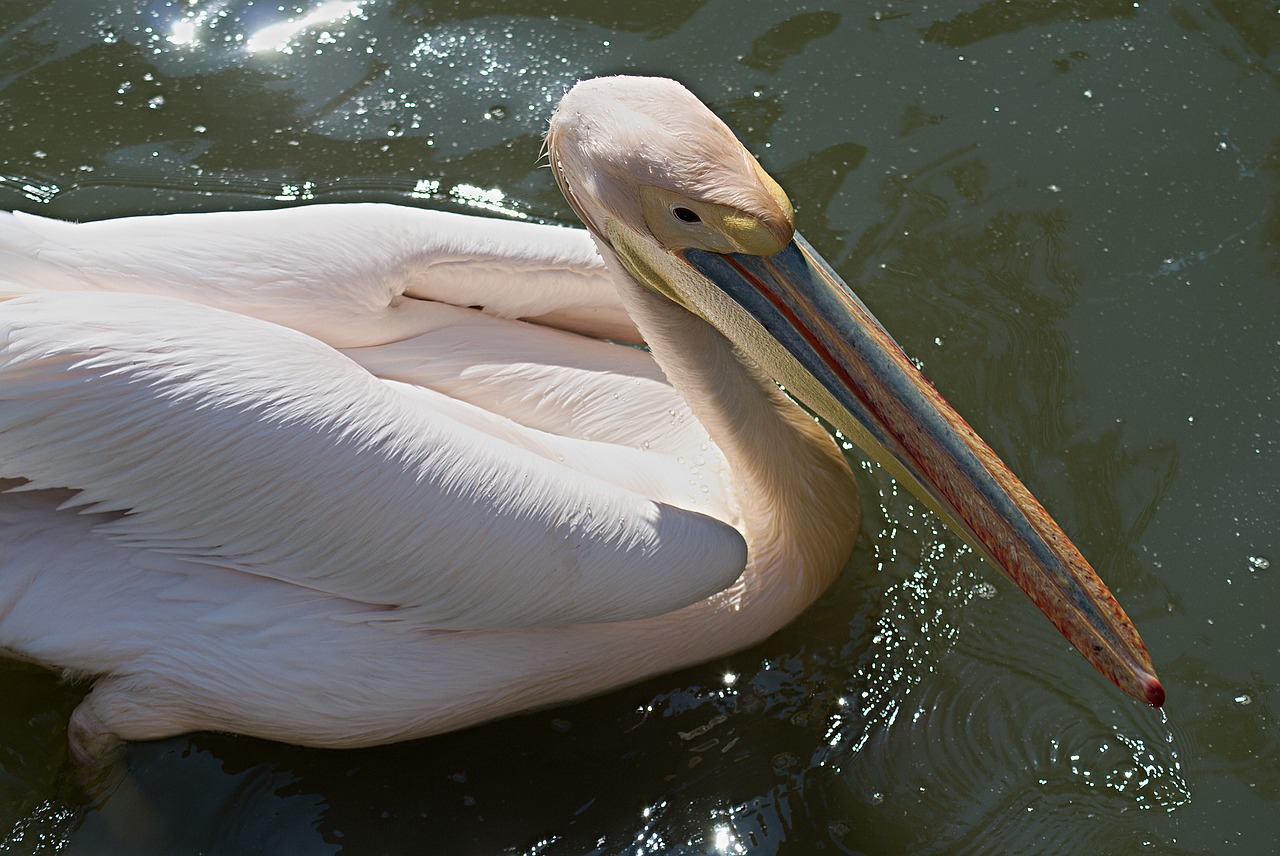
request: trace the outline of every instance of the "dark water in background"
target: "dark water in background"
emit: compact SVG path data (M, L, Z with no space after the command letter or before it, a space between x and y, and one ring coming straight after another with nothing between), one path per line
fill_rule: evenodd
M1131 3L1101 0L798 5L720 2L376 2L287 6L243 0L109 4L6 1L0 10L0 205L71 218L365 198L573 220L538 159L541 130L557 97L580 76L636 70L681 78L724 117L793 195L802 229L1074 537L1139 624L1169 693L1165 715L1142 708L1096 677L1028 603L877 473L867 472L864 534L852 567L808 615L755 650L577 705L416 743L358 752L320 752L210 734L131 747L128 780L96 806L72 782L64 745L65 719L83 691L27 667L0 663L0 850L18 853L645 853L1280 853L1280 748L1277 737L1280 474L1280 7L1274 2ZM299 33L286 22L314 13L314 26Z

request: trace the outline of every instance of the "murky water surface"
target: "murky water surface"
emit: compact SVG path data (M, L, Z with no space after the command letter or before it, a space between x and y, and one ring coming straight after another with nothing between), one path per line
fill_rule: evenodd
M295 5L234 0L108 4L9 0L0 9L0 205L69 218L374 199L564 222L574 219L538 161L541 132L554 101L578 77L629 70L679 77L715 107L792 193L804 231L1076 539L1140 625L1169 693L1164 714L1141 707L1098 678L1023 598L877 472L865 471L866 517L858 555L838 584L802 619L755 650L576 705L413 744L356 752L319 752L205 734L131 747L126 781L95 803L74 780L63 743L66 718L84 690L26 666L0 663L0 851L19 853L655 853L1274 853L1280 780L1276 685L1280 677L1280 453L1280 11L1274 2L900 2L811 5L710 2L320 2Z

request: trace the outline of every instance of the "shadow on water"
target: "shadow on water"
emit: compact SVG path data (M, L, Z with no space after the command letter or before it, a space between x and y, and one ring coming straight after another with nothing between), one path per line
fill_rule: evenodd
M741 59L742 65L771 72L778 72L787 60L805 50L812 41L829 35L837 29L842 16L833 11L825 10L813 12L804 12L780 22L763 35L753 41L750 53Z
M948 19L935 21L924 30L923 39L953 47L964 47L983 40L1016 33L1031 28L1066 22L1085 23L1121 18L1133 18L1138 14L1136 6L1129 0L1072 0L1055 3L1040 3L1033 0L1015 0L1011 2L990 0L976 4L974 9L958 13Z

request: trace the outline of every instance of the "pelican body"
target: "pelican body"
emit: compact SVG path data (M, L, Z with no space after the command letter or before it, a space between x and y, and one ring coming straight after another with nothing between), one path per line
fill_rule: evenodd
M76 225L10 213L0 223L0 649L94 682L68 727L74 756L93 761L127 741L212 729L313 746L356 747L420 737L600 692L749 646L793 620L837 577L851 555L859 517L856 484L832 437L779 384L881 461L976 549L1013 578L1096 667L1128 692L1158 706L1164 695L1136 631L1093 571L1029 493L917 372L872 315L795 231L790 200L720 121L677 83L620 76L578 83L557 107L547 138L552 172L587 231L372 204L133 218Z

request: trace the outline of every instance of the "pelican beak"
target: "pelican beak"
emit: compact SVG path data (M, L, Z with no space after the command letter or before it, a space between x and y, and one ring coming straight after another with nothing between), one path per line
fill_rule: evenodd
M1089 662L1124 691L1158 708L1165 697L1146 648L1130 620L1083 556L1019 480L922 375L866 307L798 233L779 253L765 256L683 249L676 256L732 299L736 307L701 313L808 407L843 432L930 507L975 550L1006 572Z

